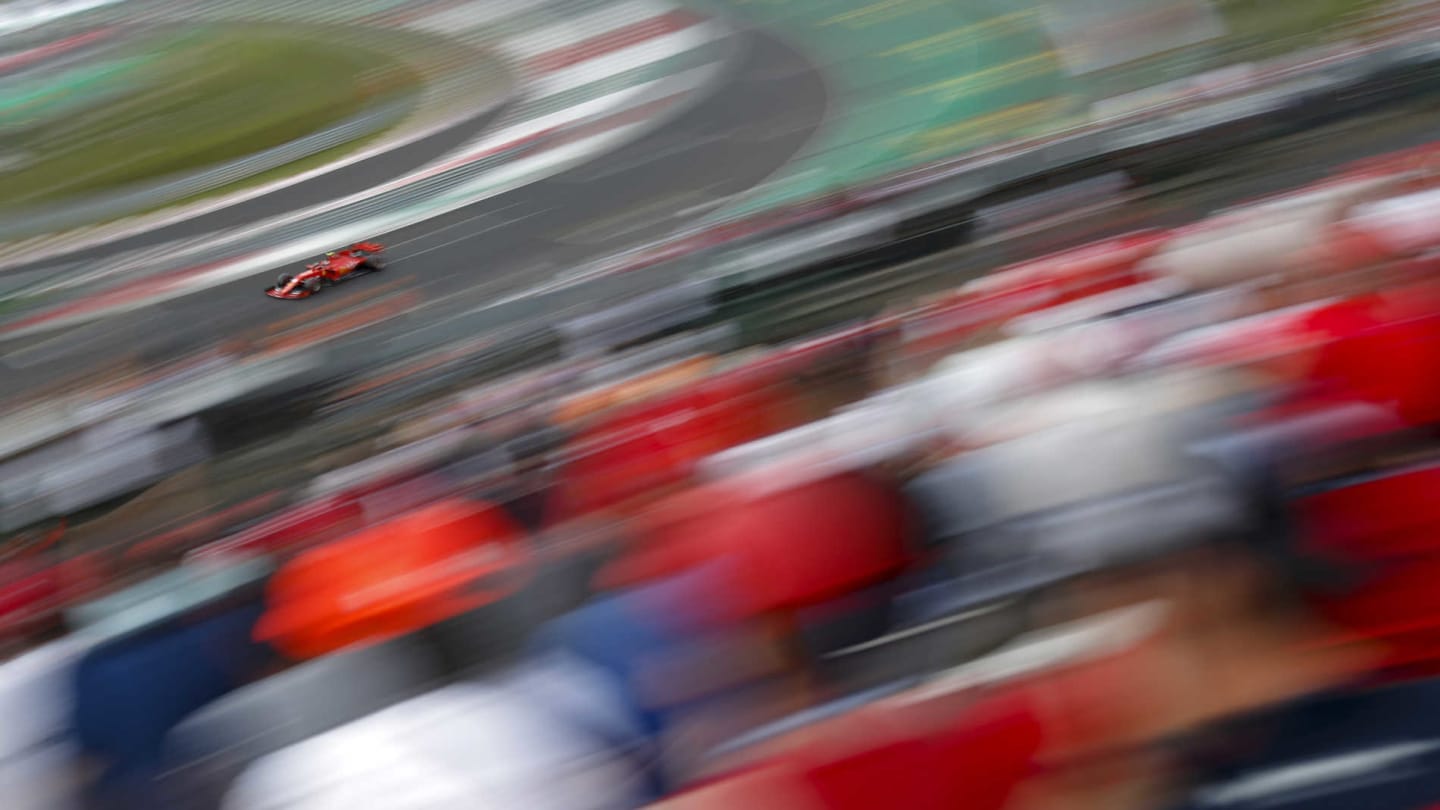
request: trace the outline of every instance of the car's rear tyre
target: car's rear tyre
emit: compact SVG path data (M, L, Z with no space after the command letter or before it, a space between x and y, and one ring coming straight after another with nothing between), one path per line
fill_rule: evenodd
M371 256L367 258L362 267L371 272L379 272L385 269L385 261L379 257Z

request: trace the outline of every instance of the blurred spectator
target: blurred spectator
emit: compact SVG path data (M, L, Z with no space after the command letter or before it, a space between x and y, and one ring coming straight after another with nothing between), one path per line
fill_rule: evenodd
M483 683L460 683L417 697L265 757L243 773L225 798L224 810L317 810L345 805L362 807L378 805L399 810L498 805L561 810L622 810L640 803L633 764L598 744L585 726L567 722L562 707L574 700L563 682L530 683L505 679Z
M267 611L255 629L257 635L296 659L312 658L359 644L371 643L425 628L512 596L522 586L528 552L520 529L499 510L487 504L454 500L427 506L303 554L282 567L268 587Z
M165 735L186 715L259 675L269 662L268 650L249 639L260 610L259 605L244 605L202 617L189 617L135 637L120 639L88 652L75 670L75 733L83 751L103 769L94 790L92 807L131 810L161 806L155 781L162 768Z

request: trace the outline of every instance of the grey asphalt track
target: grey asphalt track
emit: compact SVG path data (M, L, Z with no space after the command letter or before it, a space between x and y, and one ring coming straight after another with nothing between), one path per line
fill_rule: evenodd
M503 294L544 281L560 270L666 234L769 177L800 150L823 119L827 103L823 81L802 55L770 36L747 32L730 73L710 95L655 131L591 163L396 232L374 235L391 247L389 275L406 277L428 297L483 290ZM11 342L0 350L6 390L20 390L105 363L120 355L164 353L168 347L194 346L276 322L292 320L308 302L282 302L263 296L262 289L273 280L274 271L56 333ZM367 285L382 276L325 289L324 300L334 302L366 294Z

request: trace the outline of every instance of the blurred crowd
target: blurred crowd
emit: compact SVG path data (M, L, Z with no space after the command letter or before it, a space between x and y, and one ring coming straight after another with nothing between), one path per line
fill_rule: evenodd
M1440 284L1440 153L1429 147L1356 166L1317 186L1239 207L1186 228L1126 235L1005 269L850 328L786 345L716 353L684 335L597 361L539 368L394 406L384 398L456 358L432 356L337 393L329 404L366 417L323 441L303 425L256 448L222 454L117 505L28 527L6 544L0 619L16 655L0 668L0 793L11 808L625 808L1180 808L1423 808L1440 806L1440 733L1424 706L1440 697L1440 597L1428 578L1439 566Z

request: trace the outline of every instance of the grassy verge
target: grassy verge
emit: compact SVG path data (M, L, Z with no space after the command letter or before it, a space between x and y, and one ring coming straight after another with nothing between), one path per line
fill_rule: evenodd
M58 300L52 296L21 292L0 294L0 323L19 317L28 312L35 311Z
M0 172L3 206L41 205L108 191L153 178L205 168L276 146L350 118L390 95L419 90L420 76L399 59L334 41L270 31L215 27L175 40L153 40L136 44L154 57L134 70L128 81L132 89L72 115L48 118L6 137L8 147L29 157L28 162Z
M1217 5L1245 58L1265 58L1278 56L1295 49L1316 45L1344 36L1348 22L1382 11L1387 4L1386 0L1217 0Z
M161 209L176 208L191 205L222 194L234 194L302 174L339 160L379 141L390 133L392 129L383 129L271 169L251 175L217 189L210 189L185 197L163 203Z

